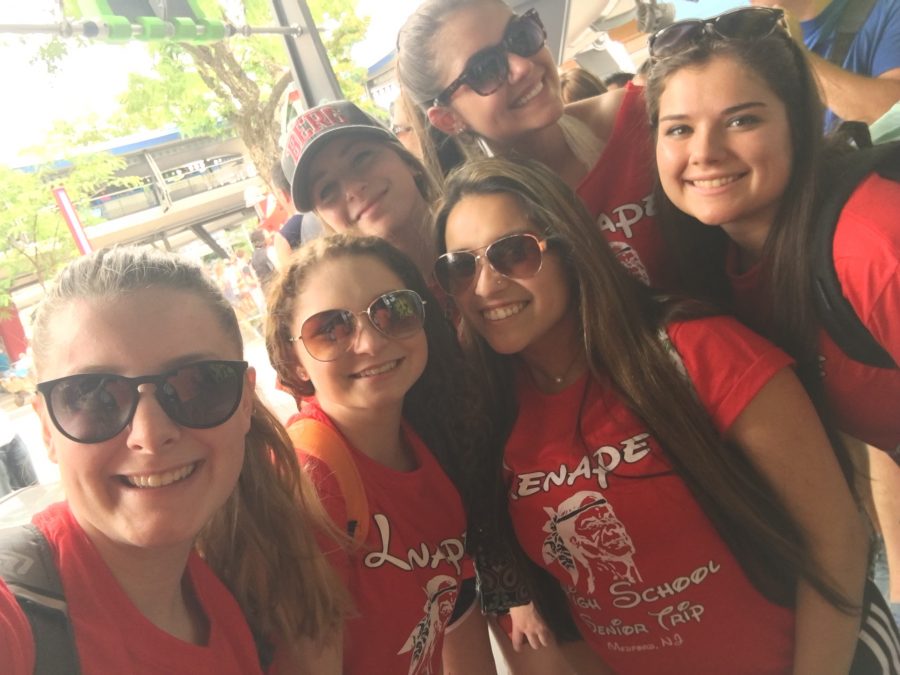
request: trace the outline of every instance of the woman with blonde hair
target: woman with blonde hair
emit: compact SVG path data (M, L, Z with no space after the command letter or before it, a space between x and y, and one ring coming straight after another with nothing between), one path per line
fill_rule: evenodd
M34 327L35 365L40 381L35 404L51 460L58 464L66 500L34 516L33 524L47 544L61 581L77 662L64 665L75 672L198 673L299 672L340 672L339 662L328 665L329 647L338 641L344 597L316 544L316 530L328 531L317 500L302 475L286 433L255 393L255 372L242 358L243 344L233 308L197 265L150 249L105 249L78 259L64 269L40 305ZM42 644L10 588L0 582L0 644L6 674L29 675L58 645Z

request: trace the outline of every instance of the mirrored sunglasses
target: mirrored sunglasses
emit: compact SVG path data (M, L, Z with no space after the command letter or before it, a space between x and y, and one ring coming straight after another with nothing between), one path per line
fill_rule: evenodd
M535 55L546 43L546 32L536 10L532 9L520 16L515 16L510 20L500 44L479 51L469 59L461 75L443 90L433 101L434 106L446 105L457 90L466 85L481 96L487 96L495 92L507 81L509 74L508 54L510 53L526 58Z
M497 273L512 279L526 279L534 276L542 269L543 255L549 244L549 238L541 239L532 233L516 233L499 239L488 245L477 249L448 252L439 257L434 266L435 278L442 289L451 295L457 295L467 290L475 281L478 271L478 261L484 258ZM483 255L478 255L477 251L484 251Z
M345 309L334 309L322 311L307 318L302 324L299 336L289 338L290 342L302 341L309 355L318 361L327 362L336 360L349 349L355 341L359 327L359 316L365 315L377 332L390 339L401 339L410 337L424 328L425 302L415 291L405 289L388 292L378 297L363 311L355 312Z
M43 397L52 422L64 436L78 443L99 443L115 437L131 424L140 398L139 385L154 384L154 396L162 409L175 423L188 428L200 429L216 427L232 417L241 400L245 373L249 363L242 361L208 360L190 364L158 374L133 377L102 373L77 374L40 383L36 387Z
M725 39L741 39L748 40L764 38L773 33L779 26L787 30L782 9L763 7L741 7L708 19L693 19L676 22L658 31L649 39L648 48L650 57L654 59L666 58L685 51L707 35Z

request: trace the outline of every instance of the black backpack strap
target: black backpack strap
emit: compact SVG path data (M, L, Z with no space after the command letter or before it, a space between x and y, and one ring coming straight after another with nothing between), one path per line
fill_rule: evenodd
M861 27L865 22L877 0L849 0L839 20L833 45L827 57L828 61L842 68L852 43Z
M840 158L840 167L823 191L824 198L817 214L817 225L812 236L813 274L814 297L818 317L822 325L841 350L852 359L874 367L896 369L897 365L887 351L875 340L844 295L834 266L833 243L837 223L844 205L858 186L869 174L876 172L885 178L900 182L900 142L892 142L848 153Z
M30 623L34 637L36 658L35 675L79 675L80 669L74 637L69 619L61 581L48 542L36 526L30 524L0 530L0 575L18 601Z

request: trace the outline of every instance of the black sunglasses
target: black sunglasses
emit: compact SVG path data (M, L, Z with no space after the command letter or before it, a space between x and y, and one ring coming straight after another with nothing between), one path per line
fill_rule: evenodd
M442 289L450 295L457 295L467 290L475 281L478 270L478 260L483 257L496 272L511 279L524 279L534 277L542 269L543 255L549 244L549 238L541 239L530 233L516 233L501 238L486 246L477 249L448 252L439 257L434 266L435 278ZM483 256L475 252L484 250Z
M50 417L57 429L67 438L80 443L99 443L115 437L131 424L140 398L139 386L146 383L154 384L154 395L160 406L173 421L184 427L202 429L219 426L232 417L241 400L245 373L249 363L242 361L208 360L185 365L160 374L135 377L125 377L117 374L93 373L78 374L40 383L36 387L45 400Z
M648 48L650 57L654 59L666 58L686 50L706 36L712 36L727 39L758 39L770 36L780 25L786 32L787 28L784 18L784 13L781 9L764 7L742 7L725 12L709 19L693 19L676 22L658 31L649 39Z
M546 41L546 32L536 10L532 9L522 15L513 17L507 25L502 41L497 45L483 49L469 58L461 75L443 90L433 101L434 106L445 105L456 91L464 85L468 85L473 91L482 96L487 96L495 92L507 81L509 74L508 54L512 53L525 58L533 56L543 47Z
M336 360L351 347L355 340L359 328L358 315L366 315L370 323L379 333L388 338L399 339L410 337L424 328L425 302L415 291L405 289L388 292L376 298L365 310L356 313L346 309L333 309L319 312L307 318L302 324L299 336L289 338L289 342L302 341L309 355L318 361L327 362Z

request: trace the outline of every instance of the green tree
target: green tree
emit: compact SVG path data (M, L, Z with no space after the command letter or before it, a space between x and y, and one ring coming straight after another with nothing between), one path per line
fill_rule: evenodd
M98 133L93 126L82 134L70 122L57 123L43 147L29 150L36 157L33 171L14 169L0 165L0 257L0 307L6 305L9 290L14 281L24 276L31 277L43 286L61 265L78 255L78 251L52 195L52 187L64 186L85 227L102 220L88 208L91 196L112 183L128 186L135 184L137 179L116 177L116 172L125 167L125 161L106 152L98 153L72 154L71 148L82 147L97 139Z
M215 135L234 130L244 143L262 178L271 185L271 167L279 152L278 142L281 131L278 116L284 93L292 81L282 37L258 35L248 37L238 36L210 44L161 43L150 47L155 63L155 73L130 75L128 92L122 97L123 113L114 120L123 132L156 128L166 122L174 122L185 135ZM363 101L365 70L353 65L349 55L351 47L364 38L369 20L356 14L356 0L310 0L309 5L345 95L354 100ZM226 16L235 25L273 25L268 0L241 0L232 4L239 6L240 16ZM213 14L218 10L219 0L202 0L203 9Z

